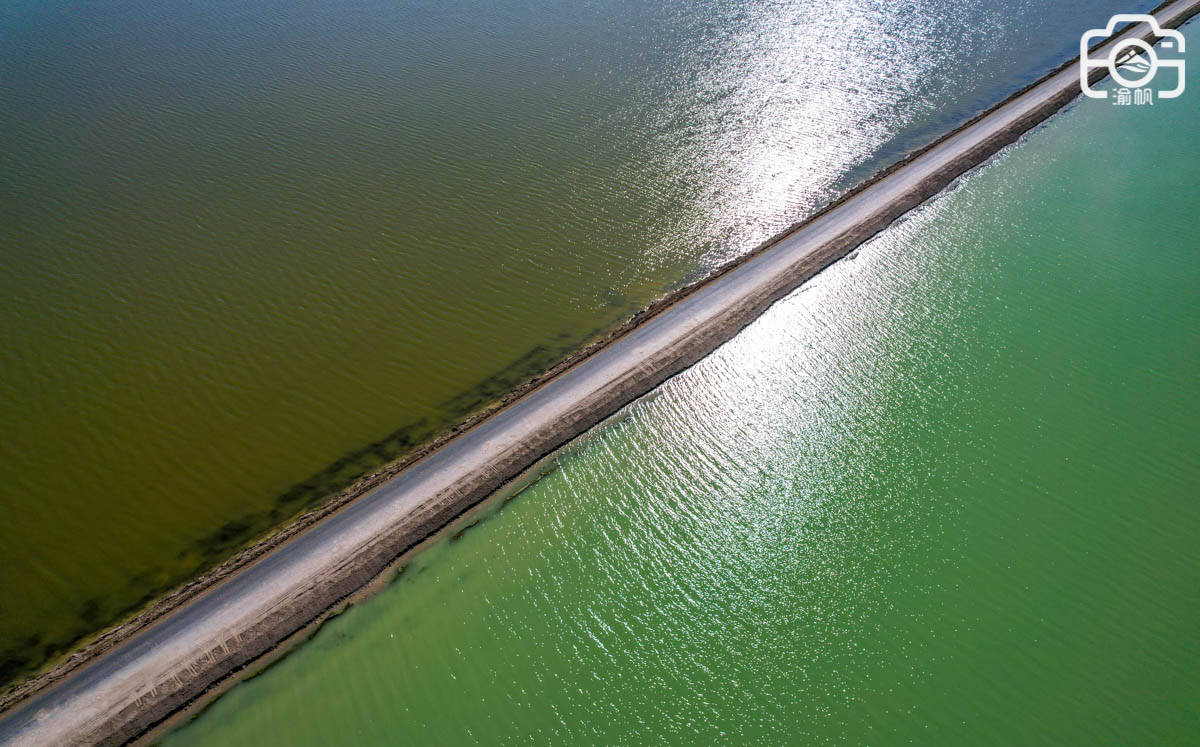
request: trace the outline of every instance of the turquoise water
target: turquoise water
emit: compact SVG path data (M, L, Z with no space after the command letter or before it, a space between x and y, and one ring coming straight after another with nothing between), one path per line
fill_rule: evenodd
M1110 12L1152 3L1008 0L983 6L940 0L912 2L547 2L203 2L19 0L0 6L0 430L0 684L17 680L86 637L203 570L544 369L666 290L745 252L875 170L1067 58L1081 29L1101 24Z
M173 744L766 743L1177 744L1194 742L1200 725L1200 651L1195 636L1200 609L1198 420L1200 416L1200 219L1195 211L1200 160L1200 95L1137 109L1084 101L776 306L726 346L578 444L552 472L483 523L420 557L386 591L331 621L307 644L261 675L238 686L166 742Z

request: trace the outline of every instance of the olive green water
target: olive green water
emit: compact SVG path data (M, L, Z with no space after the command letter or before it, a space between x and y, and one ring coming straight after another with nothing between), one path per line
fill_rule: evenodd
M763 743L1162 744L1194 742L1200 726L1199 450L1200 284L1200 95L1135 110L1086 101L787 299L720 350L584 440L549 474L488 520L419 557L385 592L326 624L311 642L220 700L169 740L171 744Z
M205 2L18 0L0 7L0 603L0 683L18 678L77 640L185 579L528 377L673 285L737 256L907 150L933 137L1069 56L1081 29L1099 25L1126 2L861 2L480 3L476 2Z

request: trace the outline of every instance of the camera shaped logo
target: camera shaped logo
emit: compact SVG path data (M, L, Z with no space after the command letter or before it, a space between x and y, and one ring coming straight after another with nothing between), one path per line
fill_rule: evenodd
M1119 14L1112 17L1105 28L1090 30L1083 34L1080 44L1080 82L1083 93L1090 98L1108 99L1108 91L1095 88L1089 83L1090 73L1097 68L1106 68L1113 79L1127 96L1129 89L1145 89L1155 81L1161 68L1174 69L1174 88L1157 90L1158 98L1165 99L1178 98L1185 91L1185 61L1182 56L1185 51L1185 39L1178 30L1161 28L1154 16L1142 14ZM1107 52L1098 51L1098 56L1092 58L1089 49L1094 42L1110 37L1121 23L1147 24L1163 55L1157 52L1152 44L1139 38L1129 37L1115 42ZM1163 78L1170 78L1169 72Z

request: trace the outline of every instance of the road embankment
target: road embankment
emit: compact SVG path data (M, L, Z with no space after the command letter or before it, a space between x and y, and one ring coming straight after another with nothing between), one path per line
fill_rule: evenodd
M314 624L390 567L396 560L537 462L627 404L712 352L786 294L1054 114L1080 94L1077 65L1071 62L890 169L741 262L641 316L634 326L438 447L377 488L346 505L187 602L9 710L0 721L0 743L29 744L119 743L135 739L205 696L234 675L261 662L284 641ZM1200 0L1177 0L1155 11L1163 28L1176 27L1200 10ZM1117 37L1146 36L1145 29L1134 29Z

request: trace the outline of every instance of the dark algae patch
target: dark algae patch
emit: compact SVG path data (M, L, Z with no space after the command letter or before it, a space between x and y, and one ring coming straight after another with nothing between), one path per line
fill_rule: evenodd
M437 419L426 417L400 427L378 440L343 455L322 469L276 496L269 511L255 511L225 522L178 553L175 566L160 565L132 576L123 593L90 596L79 605L75 622L58 635L37 634L0 646L0 686L11 687L37 674L45 665L104 629L127 619L192 579L214 569L282 525L304 513L320 509L331 503L341 505L336 495L355 487L340 497L346 500L372 487L403 467L408 458L423 452L422 447L430 445L441 432L446 437L463 429L467 424L514 392L523 391L581 348L589 338L599 337L601 329L586 335L560 333L549 343L539 344L496 373L486 377L472 387L440 403ZM455 539L470 526L456 532Z

